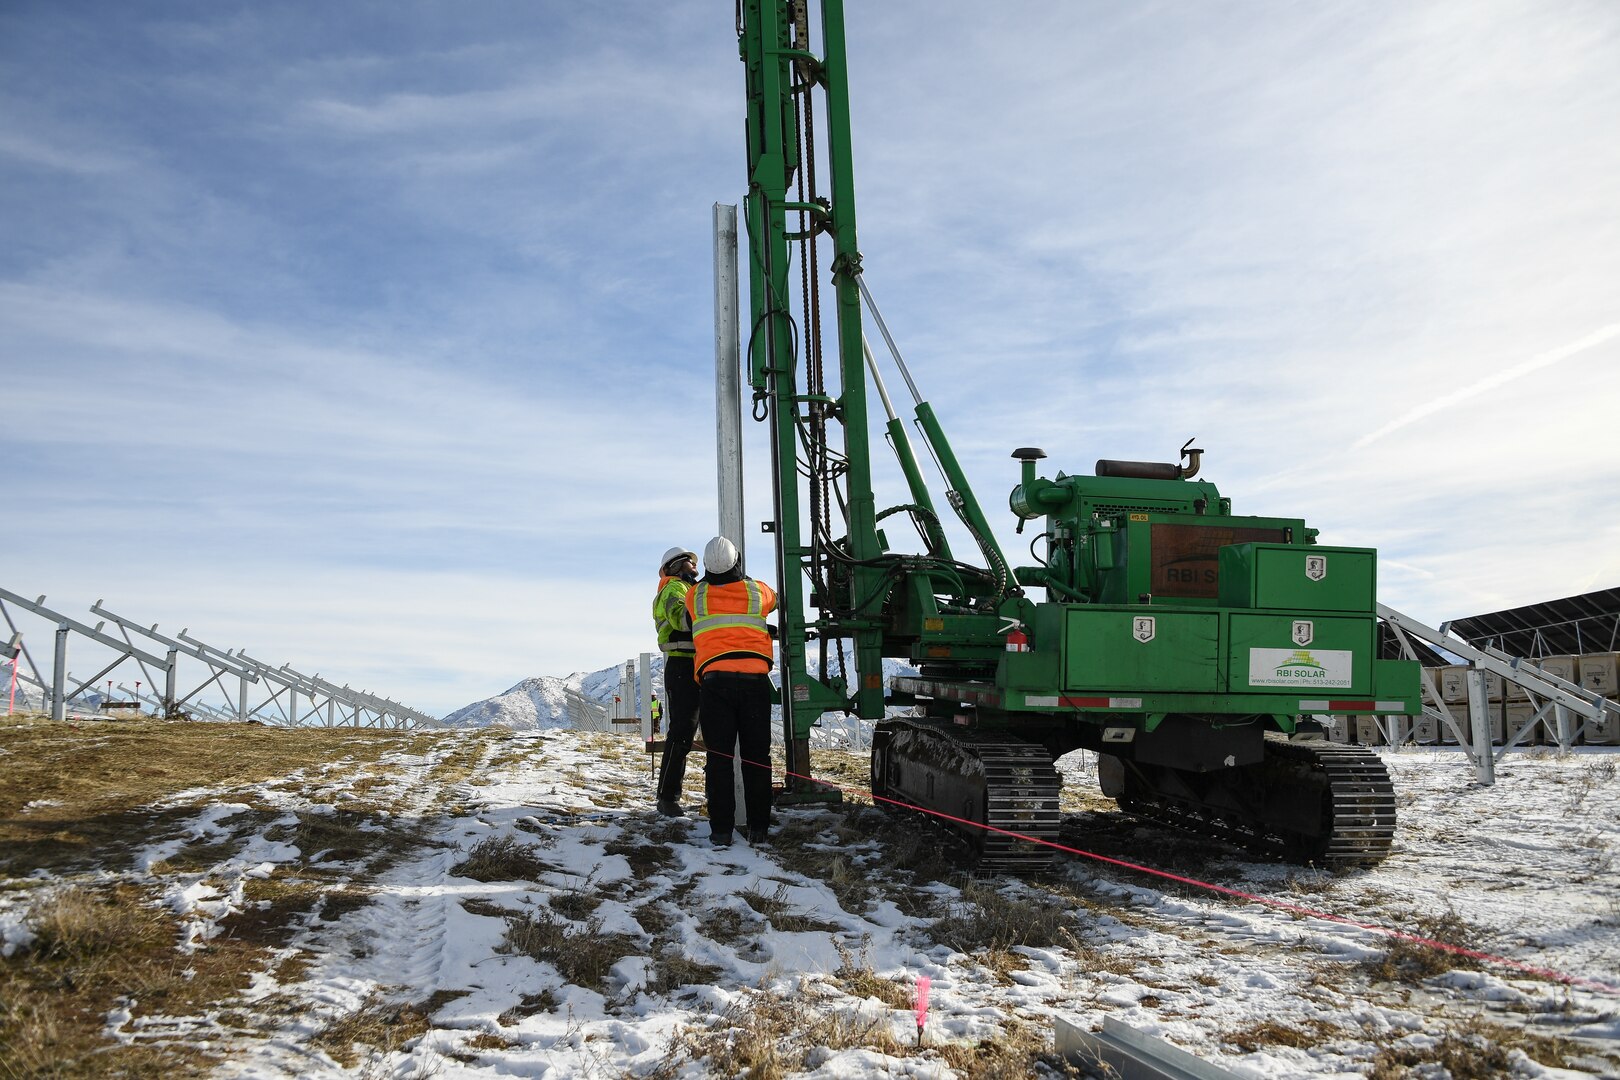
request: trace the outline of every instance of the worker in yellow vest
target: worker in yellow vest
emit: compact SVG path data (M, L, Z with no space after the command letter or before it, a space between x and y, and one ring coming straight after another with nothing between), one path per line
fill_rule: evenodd
M659 585L653 604L653 616L664 663L664 684L669 706L669 724L656 789L657 809L662 815L674 817L685 816L680 800L687 758L695 735L698 692L695 676L695 649L687 603L688 590L697 579L697 554L680 547L672 547L665 552L659 565ZM655 728L661 708L654 698Z
M735 825L735 796L732 757L734 751L742 756L742 777L749 842L758 844L767 841L771 804L770 680L773 652L767 617L777 605L773 589L745 575L735 545L720 535L709 542L704 551L705 577L691 588L686 599L696 650L700 721L707 750L705 781L712 844L721 847L730 846Z

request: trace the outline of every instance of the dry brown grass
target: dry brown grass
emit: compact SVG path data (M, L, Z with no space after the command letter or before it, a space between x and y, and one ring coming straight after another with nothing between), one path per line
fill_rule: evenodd
M116 1046L104 1035L105 1015L127 996L163 1003L219 984L218 970L197 967L189 980L181 970L177 924L138 888L123 885L92 888L78 886L40 894L25 920L35 937L29 946L0 961L0 1060L9 1078L94 1077L116 1074L145 1077L202 1075L211 1056L187 1045ZM203 987L188 985L201 977Z
M362 1058L356 1047L363 1046L385 1053L400 1049L429 1030L430 1026L427 1015L416 1005L386 1002L374 996L353 1013L333 1021L311 1040L313 1045L325 1051L336 1061L348 1068L356 1066Z
M878 890L870 873L856 868L847 851L831 850L819 840L824 831L832 831L836 844L845 845L859 832L848 827L849 818L878 813L870 808L853 807L827 811L822 814L784 816L773 839L773 859L784 868L811 878L818 878L828 885L844 910L856 914L866 912Z
M803 993L790 995L758 992L737 1000L702 1029L688 1029L674 1039L658 1075L677 1075L689 1062L703 1062L706 1074L720 1076L746 1075L751 1080L778 1080L809 1067L811 1053L834 1052L860 1047L890 1056L904 1056L907 1050L893 1035L886 1019L867 1018L826 1008Z
M642 951L637 939L626 934L602 934L600 920L593 919L583 924L565 923L548 912L524 913L508 916L508 929L499 951L524 955L536 960L552 964L567 982L602 993L605 988L605 979L612 966L624 957Z
M1422 941L1391 937L1387 951L1377 959L1364 962L1361 967L1374 979L1415 985L1427 979L1454 969L1476 970L1482 967L1482 962L1469 956L1434 947ZM1471 926L1455 913L1449 911L1439 915L1417 915L1411 921L1416 937L1449 945L1476 950L1488 947L1488 934L1480 928Z
M972 1043L959 1042L942 1044L936 1050L957 1075L982 1080L1023 1080L1037 1073L1037 1065L1051 1075L1080 1078L1084 1073L1055 1054L1047 1035L1034 1025L1012 1022L994 1038Z
M570 920L578 921L587 919L603 902L605 897L582 886L581 888L558 891L550 896L548 902L552 911Z
M56 724L41 716L0 719L0 749L6 756L7 778L0 790L0 874L13 875L12 887L38 889L28 918L36 941L0 962L0 1074L6 1077L193 1076L208 1072L212 1058L198 1039L149 1037L121 1047L104 1032L108 1011L133 998L139 1017L216 1015L231 1029L252 1035L272 1029L277 1020L236 1005L256 974L272 970L284 982L300 979L309 959L284 947L313 918L332 920L370 900L364 888L336 885L333 875L313 869L245 882L246 909L219 922L219 934L189 953L179 951L180 923L157 902L159 885L138 871L122 882L52 891L21 883L27 875L133 871L132 857L160 841L184 838L203 804L160 805L182 791L213 787L226 799L233 788L279 783L304 770L324 788L342 789L347 776L388 752L430 749L434 737L402 732L294 729L142 719ZM397 820L353 811L331 815L307 815L281 832L309 857L319 849L384 861L415 841ZM205 841L190 840L151 870L158 880L178 873L206 877L281 814L256 807L215 822L223 832Z
M553 1011L560 1005L560 1001L552 990L547 988L536 994L524 994L518 1004L506 1010L497 1019L500 1024L510 1026L518 1023L530 1016Z
M477 842L469 851L466 858L454 865L451 870L452 875L482 882L533 881L552 868L538 856L540 845L523 843L508 833L487 837Z
M719 907L707 912L699 920L699 932L705 937L719 944L736 946L751 944L764 927L764 919L753 918L733 908Z
M1049 895L1019 896L992 882L971 881L962 888L959 899L948 906L946 914L935 922L930 931L934 939L960 952L1001 951L1020 946L1041 947L1067 944L1072 939L1073 909Z
M812 775L843 786L857 788L861 792L867 791L871 785L870 755L864 752L847 751L812 747L810 753ZM853 805L863 803L870 806L870 800L863 795L845 790L843 794L844 801Z
M301 862L308 864L340 864L363 864L364 871L372 874L381 873L417 848L428 844L419 823L404 821L394 814L365 810L346 809L334 811L298 811L295 824L275 826L263 832L267 839L289 843L299 848Z
M1421 1046L1407 1045L1381 1047L1366 1075L1371 1080L1399 1080L1417 1075L1443 1075L1452 1080L1489 1080L1512 1075L1508 1050L1484 1037L1446 1033L1432 1045Z
M751 1080L778 1080L813 1067L830 1055L854 1048L894 1058L938 1059L959 1076L988 1080L1023 1080L1043 1069L1058 1075L1080 1075L1053 1055L1045 1037L1036 1027L1013 1021L993 1038L974 1042L938 1042L925 1038L921 1044L896 1036L888 1017L864 1016L803 988L793 993L755 992L740 998L703 1028L687 1029L672 1040L670 1051L653 1076L661 1079L680 1075L691 1063L701 1062L706 1075L747 1077Z
M1308 1049L1341 1034L1341 1030L1325 1022L1314 1020L1306 1020L1303 1028L1291 1026L1277 1021L1267 1020L1251 1024L1246 1027L1223 1036L1223 1041L1248 1054L1269 1046L1283 1046L1301 1049Z
M655 938L663 936L674 925L674 919L667 907L659 900L649 900L639 905L631 911L632 916L647 933Z
M916 990L911 980L878 975L869 964L864 944L859 954L854 954L841 945L835 945L842 963L834 977L845 991L853 996L864 998L874 998L894 1009L914 1007Z
M631 867L634 878L639 881L671 870L679 863L673 848L669 843L650 843L627 838L609 842L604 849L607 854L624 856Z
M0 871L19 877L40 869L58 872L89 866L123 868L132 850L169 834L196 814L198 807L151 808L181 790L261 783L326 764L338 755L368 762L387 752L408 748L424 737L403 732L284 729L253 725L203 723L145 718L112 722L52 723L47 717L0 717L0 747L7 759L6 784L0 788Z
M718 982L725 973L723 968L696 960L688 956L679 942L667 940L660 943L647 989L654 993L667 994L689 985L712 985Z
M1591 1065L1591 1060L1581 1061L1583 1048L1569 1040L1493 1023L1479 1016L1465 1021L1443 1034L1440 1044L1434 1048L1435 1059L1451 1071L1454 1080L1472 1080L1476 1077L1493 1076L1501 1074L1468 1070L1480 1068L1476 1061L1493 1062L1517 1049L1542 1066L1578 1071ZM1612 1052L1607 1056L1608 1068L1598 1070L1611 1075L1617 1057ZM1382 1055L1374 1065L1373 1077L1382 1060Z
M774 929L785 932L821 931L830 933L839 930L837 925L814 917L806 910L787 899L787 885L779 883L773 893L767 894L755 888L744 890L738 894L752 909L766 918Z

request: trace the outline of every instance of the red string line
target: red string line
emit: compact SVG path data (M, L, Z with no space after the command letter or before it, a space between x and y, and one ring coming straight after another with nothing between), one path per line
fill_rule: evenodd
M1529 964L1506 957L1435 940L1405 931L1356 920L1343 916L1118 859L878 795L867 789L800 774L784 769L784 774L817 785L864 796L880 802L1039 845L1121 868L1271 907L1294 914L1323 920L1383 935L1471 959L1512 968L1554 981L1612 995L1620 995L1620 986ZM773 767L708 747L707 752L770 771Z

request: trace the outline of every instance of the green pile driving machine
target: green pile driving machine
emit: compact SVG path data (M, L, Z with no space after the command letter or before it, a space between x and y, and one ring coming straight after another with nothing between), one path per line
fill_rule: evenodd
M810 0L740 0L737 31L746 74L748 190L744 203L751 311L745 358L756 418L768 424L774 485L783 713L791 800L824 794L810 778L809 733L824 713L842 711L874 720L871 784L876 795L923 808L964 834L983 869L1040 868L1048 859L1059 829L1057 757L1079 748L1097 752L1101 789L1125 810L1182 828L1215 832L1251 848L1318 865L1372 864L1389 852L1395 825L1394 793L1381 759L1366 749L1326 741L1316 715L1418 714L1418 664L1377 658L1376 552L1321 544L1301 519L1239 516L1211 482L1196 479L1202 453L1188 442L1175 463L1098 460L1093 475L1039 475L1040 449L1015 449L1021 474L1008 502L1021 530L1034 522L1033 566L1009 565L930 405L921 396L863 282L854 207L842 0L821 0L813 28ZM863 330L867 312L912 395L915 427L945 483L943 505L934 499ZM879 511L872 488L872 450L879 428L868 412L869 387L884 407L884 434L909 489L909 501ZM953 552L940 516L945 506L974 545L970 556ZM884 525L912 522L916 551L891 549ZM884 657L905 660L918 674L884 678ZM821 335L824 307L837 330L829 343Z

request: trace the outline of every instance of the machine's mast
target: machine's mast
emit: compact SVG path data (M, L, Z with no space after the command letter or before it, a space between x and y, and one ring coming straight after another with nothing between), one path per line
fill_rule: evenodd
M841 0L821 0L820 54L811 47L807 0L743 0L739 47L747 78L749 188L745 203L750 270L749 382L754 391L755 415L771 424L784 715L789 771L806 774L808 730L824 711L853 708L867 718L883 715L881 621L855 610L862 600L875 597L884 585L871 484L856 234ZM820 318L823 240L831 240L830 271L837 326L835 384L823 364ZM853 638L858 686L829 670L827 643ZM815 635L824 659L818 679L807 673L807 644ZM825 178L818 171L817 137L825 139ZM800 475L807 476L808 501L801 506ZM793 287L795 249L798 255L798 290ZM810 621L811 604L823 615Z

